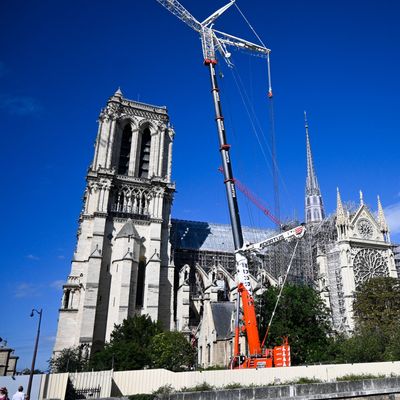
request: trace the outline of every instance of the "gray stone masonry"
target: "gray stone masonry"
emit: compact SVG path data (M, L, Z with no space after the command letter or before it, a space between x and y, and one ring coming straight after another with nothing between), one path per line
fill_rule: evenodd
M283 385L262 387L225 390L218 390L198 392L186 392L173 394L165 396L154 397L158 399L179 400L268 400L288 400L292 399L305 400L360 398L377 399L400 400L400 377L395 378L375 379L368 379L357 381L349 381L325 383Z

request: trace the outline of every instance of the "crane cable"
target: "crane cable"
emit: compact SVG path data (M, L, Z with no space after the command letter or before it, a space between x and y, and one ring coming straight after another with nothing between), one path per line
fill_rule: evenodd
M266 142L266 146L271 157L271 149L266 141L264 132L255 114L255 110L252 106L247 93L245 89L244 90L244 85L239 73L236 69L231 69L233 78L238 90L243 104L251 124L254 133L257 139L261 151L272 176L272 169L267 156L264 150L264 147L258 131L261 131L263 141ZM258 122L257 123L258 127L256 125L254 121Z
M235 4L234 4L236 8L253 33L259 41L261 45L265 48L267 48L261 38L257 33L246 17L237 4L236 2ZM269 51L267 54L267 62L268 82L269 90L268 94L271 99L272 97L272 84L271 77L270 64Z
M238 137L236 133L235 125L232 118L230 98L229 96L225 96L227 105L225 113L228 115L228 119L230 124L230 129L233 134L233 139L238 143ZM244 203L246 204L247 214L249 218L250 223L250 227L255 228L256 225L255 222L252 210L248 200ZM220 90L221 96L224 95L225 89L224 81L222 78L220 81ZM238 156L238 171L244 171L242 163L242 159ZM221 78L225 77L224 76L218 64L217 63L218 72ZM218 170L222 173L222 166ZM253 230L253 233L255 233L254 229ZM260 240L262 239L257 239Z
M269 106L270 116L270 130L271 146L270 153L272 161L273 189L274 187L274 212L276 217L280 220L280 210L279 187L279 181L278 174L279 174L277 162L276 151L276 142L275 119L273 99L272 84L270 62L269 51L267 54L267 63L268 85L268 95L270 107ZM253 33L265 49L267 47L262 40L248 20L235 2L235 6Z
M265 343L268 336L271 325L279 302L288 276L289 272L291 268L298 245L299 244L299 240L297 240L296 243L294 250L292 255L285 275L284 280L281 286L272 314L269 322L267 328L264 338L262 342L261 347L263 347Z
M260 42L262 45L262 46L266 48L266 47L259 35L257 34L255 30L250 23L243 13L240 9L236 2L234 4L237 9L250 28L256 37Z
M240 75L236 68L230 68L233 78L238 90L243 104L246 112L250 121L253 132L256 137L262 154L270 172L272 177L273 175L272 168L265 153L263 144L258 133L258 131L262 134L262 138L265 145L272 160L272 151L265 136L265 134L260 122L250 101L242 80ZM278 167L277 166L277 171L283 186L288 196L289 201L292 202L289 190L283 177L283 176Z
M268 96L270 100L270 111L271 139L272 149L268 146L269 151L272 161L272 171L268 163L271 174L272 173L274 182L274 191L275 211L275 215L280 218L279 191L278 182L279 176L281 180L285 190L289 195L289 191L277 164L275 146L275 117L273 103L272 81L271 76L270 62L269 51L267 54L267 63L268 85ZM266 48L266 46L249 21L236 3L234 5L248 26L255 36L259 41L262 46ZM263 130L260 128L261 132ZM290 198L290 194L288 197Z

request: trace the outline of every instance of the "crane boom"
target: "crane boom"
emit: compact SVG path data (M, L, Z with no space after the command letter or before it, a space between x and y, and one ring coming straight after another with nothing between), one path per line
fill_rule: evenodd
M219 51L229 66L234 66L230 60L230 54L226 46L231 46L257 54L266 58L271 50L265 47L226 33L213 29L212 26L216 19L220 17L224 12L234 4L236 0L232 0L224 6L217 10L202 22L200 22L184 7L176 0L155 0L178 18L200 34L202 45L203 55L205 62L216 62L215 54L215 50Z
M248 268L247 259L245 255L250 252L256 252L264 249L268 246L283 240L289 241L295 238L299 239L304 236L305 231L305 227L301 225L299 226L259 242L251 244L245 244L240 248L235 251L235 253L237 264L237 277L238 283L243 285L252 297L252 290L250 282L250 273Z
M257 251L265 249L268 246L274 243L278 242L282 240L287 240L287 241L291 240L295 238L299 239L304 236L305 231L305 227L301 225L284 232L260 242L252 244L244 245L243 248L237 251Z
M201 29L201 23L194 18L186 8L185 8L176 0L155 0L159 3L165 7L169 11L174 15L185 23L190 27L200 33Z
M270 53L271 50L263 46L258 45L251 42L234 36L214 29L213 31L217 36L218 40L228 45L236 47L240 49L244 49L250 51L259 53L261 56L266 58L268 53Z

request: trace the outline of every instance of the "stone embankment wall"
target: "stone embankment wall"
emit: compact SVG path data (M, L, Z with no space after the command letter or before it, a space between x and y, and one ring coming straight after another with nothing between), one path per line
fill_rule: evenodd
M252 387L252 389L242 389L238 394L243 394L239 399L262 399L262 397L245 397L258 395L253 388L264 388L256 390L272 390L271 395L280 387L284 390L292 390L290 397L304 386L294 386L293 382L304 380L325 382L315 386L319 391L331 385L348 385L352 382L335 382L342 377L348 375L355 375L366 378L373 376L390 379L393 381L379 380L383 382L396 382L396 378L390 377L400 377L400 362L383 362L376 363L325 365L302 366L286 368L271 368L256 370L237 370L195 371L176 373L161 369L129 371L107 371L38 375L35 378L31 400L54 399L64 400L68 382L72 385L76 392L92 399L99 398L127 396L142 393L151 394L163 387L170 387L177 391L202 385L217 388L220 394L227 387ZM14 381L12 376L0 377L0 386L13 387ZM383 392L381 394L393 394L397 391ZM366 385L372 385L371 381L363 380ZM335 390L340 392L339 387L335 386ZM283 389L283 387L292 387L292 389ZM210 395L216 396L213 390ZM279 398L284 398L283 392ZM225 397L229 399L238 397ZM370 387L362 387L363 390ZM202 396L206 396L205 391Z
M256 388L249 388L225 390L218 390L199 392L191 392L171 394L170 395L158 398L167 400L264 400L308 400L331 399L342 399L351 398L352 400L366 398L370 400L400 400L400 378L375 379L367 379L359 381L350 381L326 383L275 386Z

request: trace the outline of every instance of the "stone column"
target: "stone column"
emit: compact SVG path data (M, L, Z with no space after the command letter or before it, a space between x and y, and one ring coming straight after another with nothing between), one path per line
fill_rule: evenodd
M149 179L153 176L157 175L157 171L158 161L157 156L159 144L159 136L158 131L154 131L152 128L151 133L151 141L150 150L149 171Z
M168 181L171 181L171 177L172 163L172 138L168 146L168 158L167 173L167 177Z
M108 137L109 139L108 143L106 159L105 166L107 169L111 168L112 158L113 153L114 141L116 133L117 125L115 120L112 120L110 126L110 132Z
M134 122L136 123L131 122L132 135L131 146L128 175L132 176L136 176L137 174L138 164L138 160L139 156L138 155L140 151L139 145L140 143L139 137L140 133L137 121Z
M83 278L84 280L85 293L83 301L83 308L81 316L81 321L79 329L79 343L88 343L92 346L95 327L95 319L97 306L97 302L100 280L100 273L103 254L103 245L106 219L102 217L96 217L93 222L93 237L91 241L90 253L86 270Z
M160 129L160 134L159 132L160 138L159 156L158 165L158 174L156 174L160 177L163 177L164 175L163 171L164 159L166 157L165 152L164 145L165 147L165 137L166 133L165 128L163 125Z

